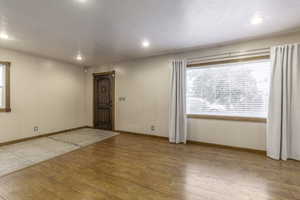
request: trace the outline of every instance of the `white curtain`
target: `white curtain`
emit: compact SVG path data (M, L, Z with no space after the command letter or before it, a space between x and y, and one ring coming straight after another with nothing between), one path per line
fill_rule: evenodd
M283 160L292 159L300 160L300 44L291 44L282 46L274 47L271 50L271 56L273 69L271 81L269 112L267 131L267 155L274 159L279 159Z
M172 143L186 143L187 132L186 117L185 113L186 111L186 62L183 60L172 61L172 64L171 95L170 104L169 128L169 141Z

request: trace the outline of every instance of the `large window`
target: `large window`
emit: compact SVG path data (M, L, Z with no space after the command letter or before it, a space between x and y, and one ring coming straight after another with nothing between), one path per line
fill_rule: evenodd
M0 62L0 112L9 112L11 111L10 106L10 68L10 63L2 62Z
M187 75L187 110L188 114L198 115L225 116L261 118L266 118L267 114L270 74L271 69L269 60L255 60L257 61L240 62L194 67L188 68Z

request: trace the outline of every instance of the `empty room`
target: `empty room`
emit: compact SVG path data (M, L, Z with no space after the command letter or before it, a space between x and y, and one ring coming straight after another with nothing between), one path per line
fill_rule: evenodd
M300 0L86 0L0 0L0 200L300 200Z

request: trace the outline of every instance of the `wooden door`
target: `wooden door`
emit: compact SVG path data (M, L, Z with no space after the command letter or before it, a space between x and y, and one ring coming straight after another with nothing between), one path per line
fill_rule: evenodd
M98 74L94 74L94 127L100 129L113 130L114 128L114 76L115 72L110 72L108 73Z

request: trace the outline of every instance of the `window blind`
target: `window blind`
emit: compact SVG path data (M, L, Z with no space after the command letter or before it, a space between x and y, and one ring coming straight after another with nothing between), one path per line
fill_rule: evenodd
M257 61L231 63L188 68L187 75L187 110L188 114L196 114L215 115L230 116L253 117L261 117L265 118L267 115L268 100L269 92L269 87L271 68L269 60L255 60Z
M4 66L0 64L0 108L4 108L5 104L4 91L5 77L5 73Z

